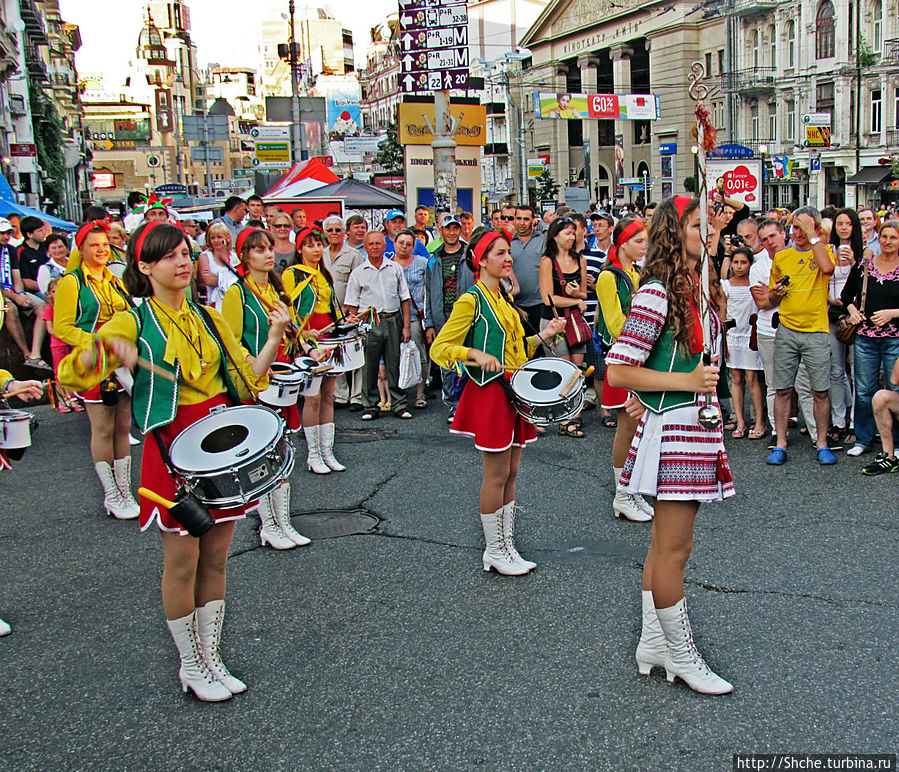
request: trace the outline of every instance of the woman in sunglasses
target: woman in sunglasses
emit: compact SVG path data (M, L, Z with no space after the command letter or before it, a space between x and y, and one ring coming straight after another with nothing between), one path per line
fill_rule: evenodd
M292 221L289 214L280 212L270 218L269 223L271 232L274 238L274 271L280 276L293 262L295 254L295 247L290 238L292 234Z

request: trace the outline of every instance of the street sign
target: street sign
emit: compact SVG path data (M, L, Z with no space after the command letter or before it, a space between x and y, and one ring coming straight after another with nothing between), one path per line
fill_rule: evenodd
M467 25L467 7L465 3L461 3L437 8L421 9L405 12L400 15L400 25L402 30L410 30Z
M262 140L276 140L281 139L286 140L290 140L290 127L281 125L266 125L262 126L255 126L250 129L249 134L253 139Z
M25 143L10 143L10 155L13 157L35 157L37 153L35 144Z
M809 126L831 126L831 113L811 113L803 115L803 123Z
M256 166L260 165L274 163L283 163L289 165L291 158L291 151L290 142L284 141L282 142L256 142L255 147L255 160L259 162Z
M806 125L806 139L803 144L808 147L831 147L831 129L829 125Z
M229 140L228 117L221 115L186 115L182 117L182 131L183 139L188 142L201 142L205 140L209 142L225 142ZM206 129L204 138L204 122Z
M443 71L428 71L408 73L401 78L403 89L406 93L429 92L444 90L459 89L463 90L470 88L471 79L467 69L450 69Z
M164 184L156 187L155 190L158 194L170 196L174 198L187 196L188 192L188 189L186 185L172 183L170 184Z
M268 169L281 169L290 168L292 164L290 161L272 161L262 162L257 158L253 158L252 163L255 169L262 171Z
M379 143L384 140L387 136L359 136L355 137L344 137L344 153L351 154L377 153L379 150Z
M660 155L676 155L677 151L677 143L664 143L660 145L659 151Z
M427 70L446 70L456 68L469 68L469 52L467 47L464 48L428 51L418 52L414 54L405 54L401 60L403 72L411 72Z
M457 46L467 46L469 41L467 25L461 25L408 32L404 32L400 39L403 51L411 52L441 48L449 48Z
M253 178L255 173L253 169L233 169L232 173L234 178Z
M220 164L224 164L224 148L217 146L210 146L204 147L190 147L190 155L191 163L197 164L207 162Z
M398 0L399 11L410 11L425 8L437 8L447 6L457 5L464 0Z

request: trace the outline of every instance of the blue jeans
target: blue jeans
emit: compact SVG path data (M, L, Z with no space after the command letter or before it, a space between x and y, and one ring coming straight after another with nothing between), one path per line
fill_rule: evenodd
M855 384L856 388L854 426L858 444L868 447L872 445L876 429L872 406L872 398L880 386L881 371L885 374L886 388L899 393L899 387L890 383L890 374L899 355L899 338L875 338L857 334L855 340Z

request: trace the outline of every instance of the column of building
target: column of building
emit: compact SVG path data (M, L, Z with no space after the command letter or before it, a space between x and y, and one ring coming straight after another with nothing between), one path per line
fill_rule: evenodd
M634 52L632 48L625 44L616 44L610 48L610 54L612 61L614 90L616 94L625 94L631 92L631 58ZM615 134L622 137L623 163L619 163L618 151L616 147L616 161L615 165L616 181L618 176L631 177L633 157L633 129L628 120L615 120Z
M588 119L583 119L583 136L585 148L589 148L589 153L585 160L585 180L590 201L597 201L598 197L599 163L599 119ZM577 63L581 73L582 91L589 95L597 93L597 72L599 61L596 56L585 55L578 58Z

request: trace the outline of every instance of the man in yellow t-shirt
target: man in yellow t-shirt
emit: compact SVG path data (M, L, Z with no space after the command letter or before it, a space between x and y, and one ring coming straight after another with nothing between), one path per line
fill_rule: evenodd
M805 364L814 397L814 415L817 433L817 455L820 465L830 465L837 462L827 443L827 432L830 416L830 345L827 306L829 278L833 274L835 261L832 248L821 240L821 215L813 207L802 207L794 212L792 231L793 246L778 251L774 256L769 283L769 299L778 308L779 322L775 335L773 384L775 389L774 418L777 437L776 446L768 457L767 463L780 466L786 461L787 431L791 390L795 383L800 362Z

